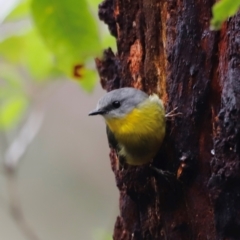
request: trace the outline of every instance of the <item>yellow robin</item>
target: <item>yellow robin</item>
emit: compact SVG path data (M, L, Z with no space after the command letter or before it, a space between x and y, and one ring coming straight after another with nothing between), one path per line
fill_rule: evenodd
M120 163L126 163L130 165L140 165L145 164L152 160L158 151L165 136L166 123L165 119L166 119L164 107L162 102L156 94L148 96L147 94L140 90L133 88L122 88L109 92L100 99L95 110L89 113L89 115L102 115L107 125L107 134L110 145L117 151Z

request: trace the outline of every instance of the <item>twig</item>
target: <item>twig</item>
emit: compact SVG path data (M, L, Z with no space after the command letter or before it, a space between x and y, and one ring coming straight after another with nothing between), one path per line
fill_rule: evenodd
M38 111L33 111L29 116L26 122L20 131L18 135L11 144L8 148L5 154L4 159L4 164L7 169L15 169L21 159L22 155L25 153L27 148L39 131L40 128L42 124L43 118L43 113Z
M20 229L21 229L24 235L30 240L40 240L40 239L36 234L32 228L28 223L25 218L20 201L20 199L18 193L17 184L16 171L13 171L8 169L6 172L7 180L9 195L9 203L10 211L11 215Z
M20 201L20 198L18 193L17 180L17 167L22 157L29 145L37 134L42 124L43 118L43 113L39 111L33 111L29 116L26 122L20 131L18 135L12 143L8 148L5 154L4 159L4 166L7 180L9 197L9 203L10 211L11 215L25 236L30 240L40 240L39 238L31 227L26 220Z
M18 193L17 174L18 167L23 155L39 131L41 127L43 120L44 116L44 112L43 107L37 106L35 105L33 110L27 119L27 120L16 137L13 141L8 147L7 140L6 143L6 151L3 157L4 162L3 166L5 171L4 172L6 176L7 181L7 185L9 196L9 202L10 212L12 217L20 229L26 237L30 240L40 240L33 229L29 224L25 217L24 212L22 208L20 198ZM57 86L48 94L47 98L52 96L52 91L56 92L56 88L60 88ZM36 98L36 92L33 97ZM46 95L44 97L46 100ZM28 77L25 78L28 79Z

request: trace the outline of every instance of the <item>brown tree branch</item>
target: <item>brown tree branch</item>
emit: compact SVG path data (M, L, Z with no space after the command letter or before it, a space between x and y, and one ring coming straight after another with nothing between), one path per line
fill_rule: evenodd
M175 117L173 121L168 121L166 138L158 154L153 161L154 166L177 175L182 184L182 188L175 188L173 180L173 185L159 179L146 166L134 167L118 171L115 166L117 162L111 149L111 162L116 178L116 183L120 193L120 215L116 221L114 232L114 240L125 240L134 239L138 240L153 239L183 240L202 239L240 239L240 189L239 185L240 171L240 61L239 53L240 44L240 13L224 24L220 32L210 31L211 8L215 0L153 0L149 1L141 0L130 1L126 0L106 0L99 6L99 17L107 23L112 34L116 37L117 45L116 55L109 49L105 51L103 59L96 62L103 88L109 91L117 88L129 86L141 89L148 93L156 93L163 99L167 113L176 107L183 114Z

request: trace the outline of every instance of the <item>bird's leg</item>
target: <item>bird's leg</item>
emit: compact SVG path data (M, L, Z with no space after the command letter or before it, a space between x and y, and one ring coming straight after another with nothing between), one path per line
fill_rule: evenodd
M175 108L166 114L165 115L166 118L170 118L181 115L183 114L179 112L174 113L176 112L174 111L176 111L178 107L175 107Z

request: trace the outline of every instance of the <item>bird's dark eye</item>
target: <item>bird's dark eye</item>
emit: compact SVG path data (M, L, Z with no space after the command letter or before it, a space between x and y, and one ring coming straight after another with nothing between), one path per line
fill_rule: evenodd
M112 106L115 108L119 108L121 104L120 103L119 101L114 101L113 103L112 101Z

